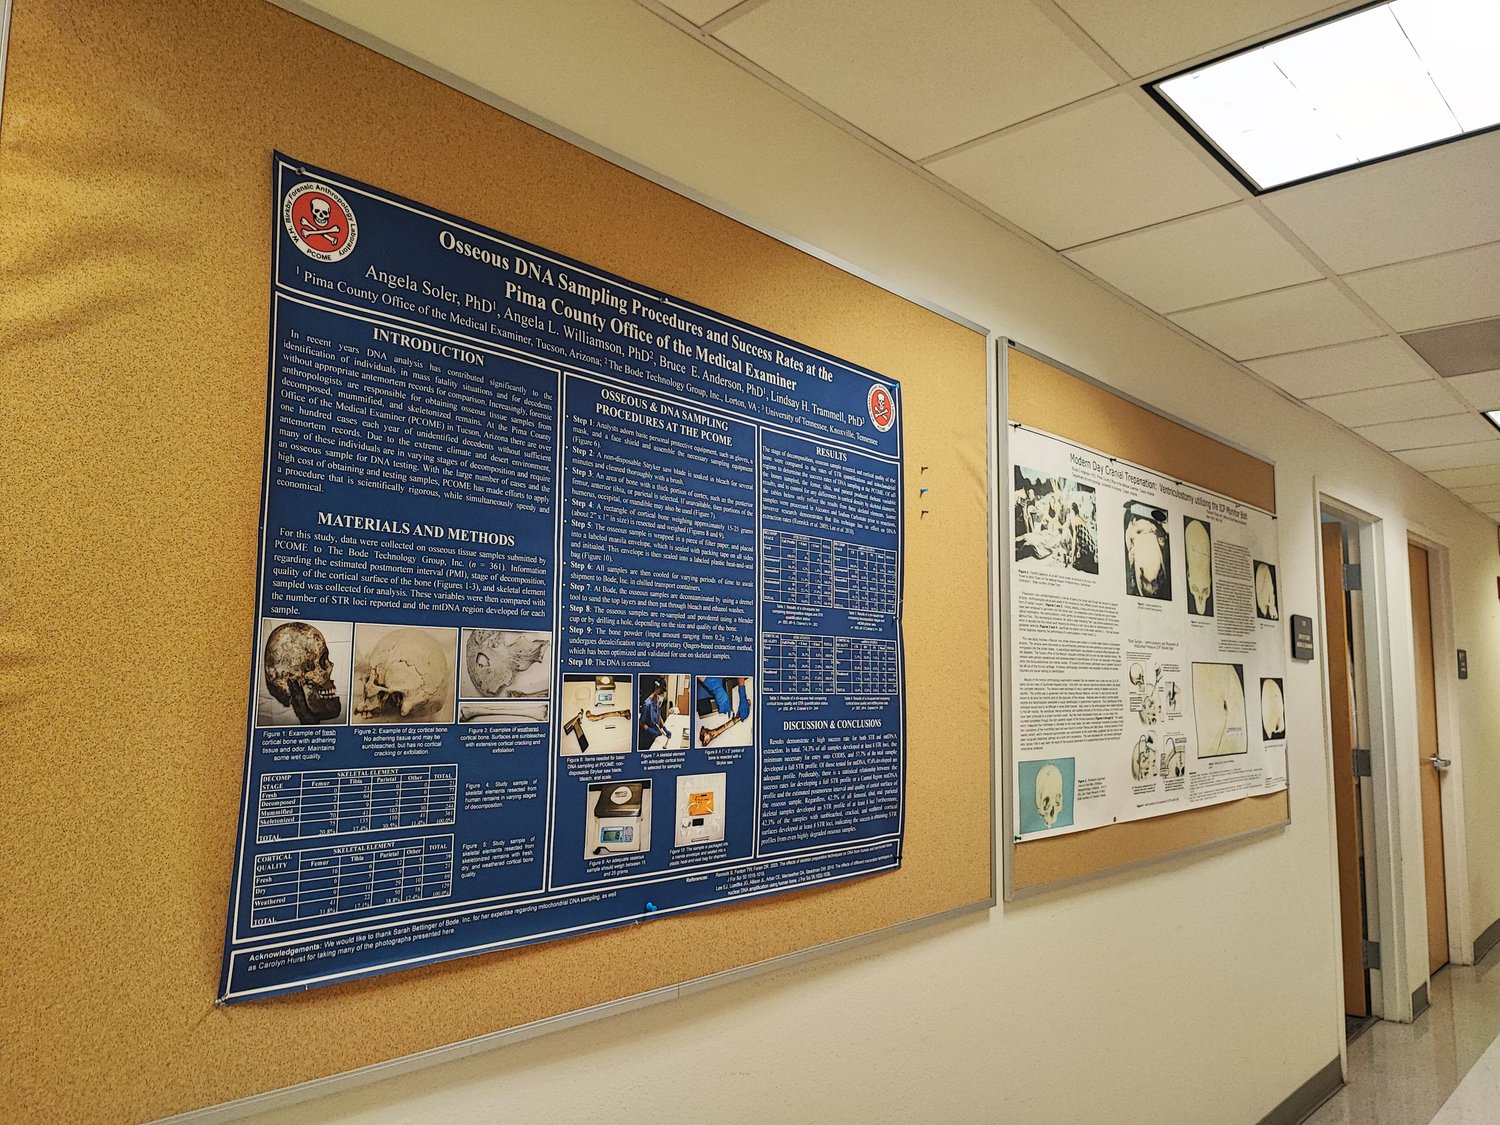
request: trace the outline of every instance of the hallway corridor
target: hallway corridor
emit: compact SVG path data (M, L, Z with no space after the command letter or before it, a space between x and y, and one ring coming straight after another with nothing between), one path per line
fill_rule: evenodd
M1500 968L1500 947L1494 949L1476 966L1447 966L1431 979L1431 1008L1410 1025L1379 1021L1349 1045L1348 1084L1308 1119L1306 1125L1471 1125L1500 1123Z

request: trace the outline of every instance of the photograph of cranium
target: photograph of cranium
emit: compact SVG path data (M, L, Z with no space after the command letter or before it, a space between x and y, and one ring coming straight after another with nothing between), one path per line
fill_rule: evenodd
M1168 601L1172 599L1170 553L1170 538L1166 528L1167 512L1140 501L1128 501L1124 507L1125 586L1127 596Z
M1075 758L1018 762L1019 831L1024 834L1037 833L1072 826L1074 819Z
M1014 499L1016 562L1033 561L1048 567L1098 574L1096 503L1094 488L1060 477L1051 477L1035 470L1017 466L1015 470Z
M1282 680L1278 678L1262 678L1261 683L1261 709L1263 740L1267 742L1284 740L1286 735L1285 720L1285 706Z
M1275 565L1264 561L1254 560L1254 589L1257 618L1274 621L1279 620L1278 591Z
M1204 758L1248 753L1246 707L1243 666L1237 664L1219 663L1193 663L1193 694L1198 742L1198 758Z
M549 699L551 686L553 638L550 632L483 628L461 629L461 649L463 658L460 664L459 699Z
M1187 606L1189 614L1201 617L1214 617L1213 590L1212 544L1211 530L1207 522L1188 516L1184 516L1184 550L1186 558L1187 583L1189 596Z
M353 627L351 623L264 618L261 625L262 653L256 708L256 726L335 725L347 722Z
M355 725L445 723L454 722L454 691L458 641L458 630L413 626L398 626L360 623L355 627L352 714Z

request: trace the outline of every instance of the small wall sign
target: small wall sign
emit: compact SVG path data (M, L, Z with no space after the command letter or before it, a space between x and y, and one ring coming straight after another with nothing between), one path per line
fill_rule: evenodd
M1467 652L1463 649L1457 649L1458 679L1463 680L1468 679L1468 671Z
M1291 623L1291 633L1292 655L1294 659L1309 661L1314 660L1314 648L1312 620L1309 616L1292 615L1290 619Z

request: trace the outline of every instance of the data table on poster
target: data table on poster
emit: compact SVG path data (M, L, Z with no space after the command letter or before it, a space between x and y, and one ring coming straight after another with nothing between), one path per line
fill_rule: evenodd
M790 606L822 607L894 614L897 608L897 554L893 551L807 535L769 530L764 533L763 564L765 601Z
M898 682L897 649L891 642L874 639L793 634L767 633L764 642L764 691L769 694L835 693L849 695L894 693Z
M273 773L262 774L256 838L261 842L347 833L452 824L456 811L458 766L447 765Z
M255 859L251 925L260 926L447 896L452 890L453 839L451 835L406 837L379 844L366 844L262 854Z

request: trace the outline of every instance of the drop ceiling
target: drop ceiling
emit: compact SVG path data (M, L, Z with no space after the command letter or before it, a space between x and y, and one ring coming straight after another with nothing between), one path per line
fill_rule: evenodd
M1500 132L1493 132L1255 197L1145 94L1143 85L1182 68L1360 6L1289 0L1133 0L632 0L918 174L935 180L1002 225L1023 235L1157 318L1427 475L1488 517L1500 520L1500 434L1478 412L1500 408Z

